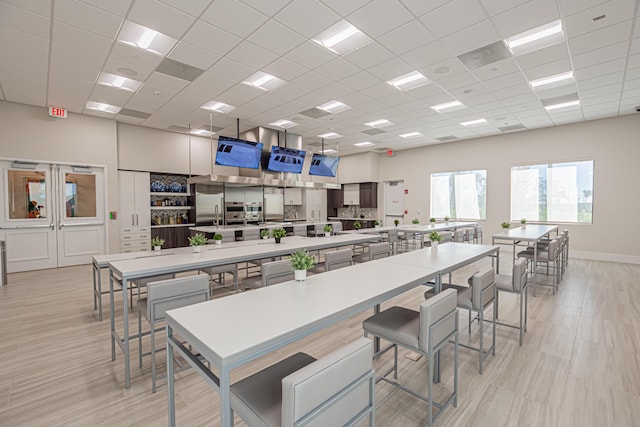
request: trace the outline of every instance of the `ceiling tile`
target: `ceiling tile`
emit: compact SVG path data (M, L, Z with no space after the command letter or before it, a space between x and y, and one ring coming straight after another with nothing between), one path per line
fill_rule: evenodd
M487 65L473 70L473 74L479 79L484 81L493 79L515 73L520 71L520 70L516 62L513 58L508 58L503 60L489 64Z
M611 101L615 101L620 99L622 88L622 84L613 84L592 89L584 90L580 91L579 95L581 100L585 100L593 98L597 98L602 99L605 97Z
M270 51L279 55L282 55L303 43L305 38L281 24L271 20L266 23L255 32L248 38L249 41Z
M261 0L240 0L245 4L257 10L263 14L267 16L272 16L283 8L294 0L271 0L267 1Z
M569 60L569 54L566 43L560 43L514 58L522 69L529 68L560 60Z
M177 39L181 38L194 21L194 18L157 0L136 0L132 9L128 16L129 20L136 23Z
M432 81L438 81L460 73L464 73L468 71L457 58L452 58L427 66L418 70Z
M513 0L506 2L503 0L480 0L481 3L487 11L491 16L499 14L528 2L529 0Z
M589 51L582 54L573 56L573 64L576 69L584 68L601 63L610 61L616 59L623 58L627 55L628 49L628 41L624 41L613 45Z
M0 24L14 29L40 37L48 39L49 37L49 19L45 16L38 14L22 8L14 6L4 2L0 2Z
M254 73L254 69L227 58L224 57L210 68L209 72L226 78L236 82L240 82Z
M47 96L47 104L65 108L72 112L82 113L88 100L93 84L88 82L75 82L71 83L63 76L50 80L49 89Z
M260 69L269 63L276 59L277 55L247 41L244 41L230 51L225 57L255 69Z
M387 81L408 73L415 70L412 67L400 60L396 59L392 59L372 67L369 67L368 70L370 73L384 81Z
M309 69L313 69L335 58L335 55L311 41L308 41L297 47L285 55L286 58Z
M95 85L92 89L90 97L92 101L100 102L110 104L110 105L121 106L125 105L128 100L132 97L134 93L102 85Z
M219 28L201 21L197 21L184 37L183 40L201 48L219 55L224 55L241 42L241 39Z
M114 47L109 58L129 64L144 69L154 69L159 65L163 58L161 56L150 53L143 50L119 43L115 43Z
M119 30L122 23L122 18L106 12L102 10L75 0L69 0L58 3L55 12L55 19L65 23L102 36L113 39Z
M410 12L419 17L440 7L446 4L451 2L453 0L433 0L429 1L419 0L400 0L403 5L408 8Z
M357 73L341 80L341 83L350 88L358 91L373 86L377 84L381 84L384 82L377 78L366 71L361 71Z
M620 23L581 35L581 36L570 38L569 43L572 55L576 55L591 50L611 45L628 39L631 30L632 20L628 20Z
M120 17L124 17L129 9L132 0L111 0L107 1L101 0L80 0L81 2L103 10L107 12ZM39 2L37 1L33 3L47 3L45 2Z
M19 31L9 27L0 25L0 45L6 45L12 48L27 52L28 52L43 56L47 56L49 52L49 40L44 38L38 37L31 34Z
M621 70L620 72L614 73L605 74L598 77L588 78L578 80L577 85L580 90L586 90L604 86L615 83L622 83L624 74Z
M274 61L264 67L263 67L262 71L272 75L277 76L282 79L286 81L290 81L303 74L309 70L307 68L297 64L285 58L279 58Z
M450 54L444 46L438 41L436 41L425 45L401 55L401 58L410 65L417 69L440 62L448 58Z
M478 83L478 79L474 75L470 73L462 73L446 78L442 79L438 81L438 86L447 91L450 92L456 89Z
M52 56L63 63L68 63L100 70L104 64L104 56L96 55L84 50L80 50L63 44L54 42L52 45ZM42 58L46 58L46 56Z
M166 102L166 98L162 98L157 96L151 95L146 95L141 93L137 93L132 96L124 107L129 109L142 111L152 113L156 111Z
M472 25L450 35L442 38L441 41L445 46L449 48L450 52L457 56L465 53L494 43L500 39L492 24L489 20L485 20Z
M436 37L441 38L486 19L487 17L476 0L452 0L441 7L421 17L421 20L425 25Z
M609 0L559 0L559 6L562 11L565 15L571 15L582 10L595 6Z
M348 20L359 29L371 37L375 38L392 30L412 20L412 15L403 7L399 4L398 0L375 0L348 16Z
M316 90L329 85L333 82L329 79L328 79L313 71L310 71L292 80L292 83L305 87L311 90Z
M574 71L579 84L583 80L592 78L624 71L625 59L617 59L615 60L580 69Z
M179 0L159 0L160 2L180 11L188 14L194 17L198 17L208 7L212 0L191 0L187 1Z
M307 0L303 1L293 1L273 17L279 22L298 33L308 38L312 38L339 21L341 17L327 7L316 0ZM313 19L308 19L308 17L313 17Z
M512 73L498 77L493 79L485 80L483 82L484 87L491 91L496 89L500 89L520 84L526 84L527 82L523 74L519 71Z
M492 20L496 27L501 38L504 39L531 29L554 21L560 18L557 6L556 0L532 0L498 15L493 16Z
M525 75L528 80L534 80L566 72L571 71L571 64L569 60L561 60L531 68L523 70Z
M634 8L634 2L626 0L611 0L606 2L566 17L564 21L566 34L570 38L574 38L583 34L607 27L620 22L628 20L632 16ZM593 18L605 15L605 18L594 21Z
M203 70L206 70L213 65L216 61L220 59L220 56L209 51L204 50L194 45L180 41L172 50L168 56L168 58L190 65Z
M139 89L138 93L144 95L152 96L164 99L168 99L172 97L189 84L187 81L158 72L154 72L146 81L144 85Z
M424 45L434 40L434 38L430 32L428 32L419 20L413 20L385 34L377 39L378 42L388 49L392 51L397 55L400 55L414 49Z
M106 56L113 44L113 40L81 29L58 21L56 21L53 27L53 40L60 43L79 49L87 51L97 55Z
M4 62L8 64L18 64L30 68L47 70L48 66L48 57L30 52L25 52L7 45L0 45L0 57L2 57Z
M216 0L211 5L204 13L201 17L202 20L218 27L238 37L244 38L251 34L267 20L267 16L248 6L236 0Z
M365 70L373 66L395 57L393 53L378 43L374 41L362 47L343 56L343 58L351 62L355 65Z
M355 74L361 70L349 62L339 57L333 60L322 65L316 68L315 71L320 74L330 79L337 81Z

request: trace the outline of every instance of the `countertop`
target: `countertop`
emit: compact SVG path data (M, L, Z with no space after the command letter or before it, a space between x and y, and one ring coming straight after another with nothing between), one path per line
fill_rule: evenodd
M357 221L355 220L362 221L376 221L376 218L369 218L349 217L329 217L329 220L350 220Z
M254 229L256 228L261 229L265 228L269 229L279 227L285 227L297 225L314 226L317 224L324 225L328 223L333 223L338 222L334 220L330 220L325 222L305 222L301 221L281 222L271 222L265 223L258 225L237 225L214 227L216 226L204 226L190 227L189 229L197 232L212 233L216 231L223 230L235 230Z

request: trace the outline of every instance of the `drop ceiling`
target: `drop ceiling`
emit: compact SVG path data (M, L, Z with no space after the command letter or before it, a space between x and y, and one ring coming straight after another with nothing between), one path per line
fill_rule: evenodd
M167 130L207 129L212 126L217 135L235 136L238 118L241 131L286 119L299 124L287 131L303 136L304 146L317 152L321 134L336 133L342 136L325 142L343 155L374 150L400 149L636 113L634 108L640 105L640 6L636 0L191 0L0 0L0 100L40 106L58 106L73 112L112 118L121 122ZM565 40L533 52L515 55L504 49L503 40L557 20L561 21ZM370 39L364 46L338 56L313 40L343 20L354 26ZM164 34L171 48L164 57L118 41L124 28L132 23ZM96 83L102 72L142 82L136 91L128 91ZM533 90L529 81L573 71L573 82L544 90ZM404 92L386 82L419 71L429 82ZM268 91L242 83L258 72L270 74L285 82ZM88 101L121 107L118 115L86 108ZM350 108L329 115L317 107L339 100ZM213 100L236 108L226 114L200 108ZM578 107L554 110L544 109L557 100L580 100ZM458 100L464 108L437 112L432 106ZM384 119L392 123L381 129L364 124ZM422 134L411 139L398 136L416 132ZM459 124L486 119L473 127ZM372 141L370 146L353 145Z

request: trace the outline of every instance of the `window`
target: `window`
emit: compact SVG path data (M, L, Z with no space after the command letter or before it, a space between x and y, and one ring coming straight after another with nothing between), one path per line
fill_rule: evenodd
M431 175L431 216L438 218L448 217L462 219L486 219L486 170L469 171L436 173Z
M530 221L576 223L592 223L593 201L593 161L581 161L577 162L557 163L520 166L511 167L511 220L518 220L524 218Z

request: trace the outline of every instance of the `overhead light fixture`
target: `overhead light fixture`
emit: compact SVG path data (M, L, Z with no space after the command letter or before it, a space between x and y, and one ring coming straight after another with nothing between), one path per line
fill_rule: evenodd
M362 147L367 147L375 145L374 143L366 141L367 142L354 143L355 146Z
M401 137L406 139L411 138L415 138L423 135L419 132L411 132L409 133L398 135Z
M288 129L296 126L299 124L292 121L284 119L283 119L273 122L269 124L286 129Z
M112 74L108 73L102 72L99 76L97 83L99 84L133 92L138 90L142 84L141 82L117 75Z
M121 109L121 107L114 106L109 104L91 101L88 101L85 106L86 109L99 111L102 112L113 114L117 114Z
M417 71L414 71L396 78L386 82L400 90L406 91L414 89L430 83L429 79L427 79L424 75Z
M337 151L333 149L327 148L328 149L320 150L317 152L321 154L332 153L336 153Z
M216 133L208 130L202 129L191 129L190 133L194 135L203 136L210 136Z
M365 125L376 128L381 128L393 125L393 123L388 120L384 119L380 119L371 122L365 123Z
M537 88L543 86L555 87L566 84L574 80L574 76L573 71L569 71L564 73L558 74L543 78L530 81L529 83L532 88Z
M429 107L438 112L441 112L447 110L454 110L464 108L464 106L461 102L456 100L457 101L453 101L436 105Z
M317 108L326 112L334 114L337 113L350 109L351 109L351 107L339 101L333 100L326 103L316 107Z
M557 20L552 22L516 35L506 39L505 42L513 55L520 55L547 47L563 41L564 39L564 34L561 20Z
M476 120L467 121L465 122L461 122L460 125L465 126L473 126L477 125L486 124L488 120L484 119L478 119Z
M125 21L119 34L117 40L121 43L163 56L167 55L172 48L177 43L176 39L147 27L129 21Z
M334 132L329 132L319 135L317 135L318 137L326 139L335 139L340 137L343 136L339 134Z
M226 114L234 110L236 108L233 106L229 105L222 102L212 100L205 104L200 107L204 109L217 112L219 113Z
M267 91L272 90L280 86L286 82L272 75L259 71L252 75L250 78L242 83Z
M313 40L314 42L336 54L341 55L348 53L369 43L371 39L357 28L344 19L316 36Z
M574 100L572 101L564 102L556 104L545 106L545 110L550 111L578 106L580 105L580 100Z

